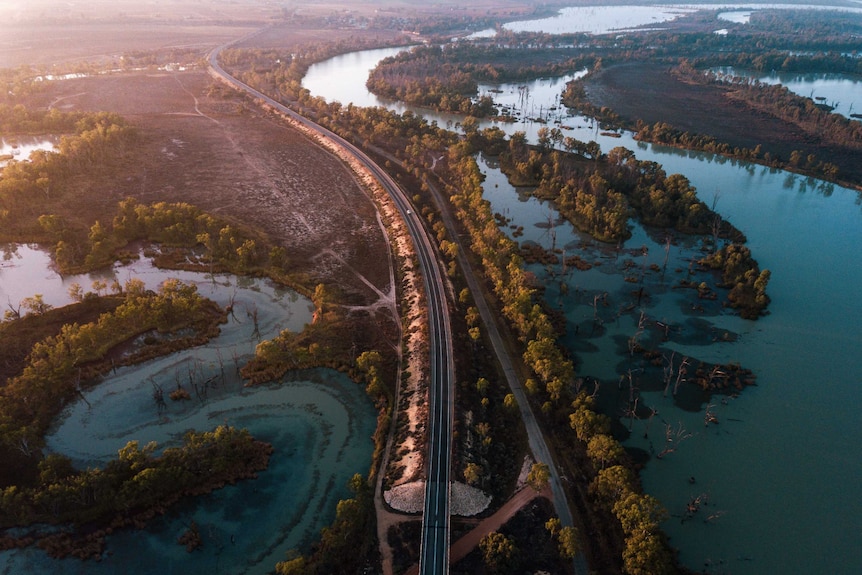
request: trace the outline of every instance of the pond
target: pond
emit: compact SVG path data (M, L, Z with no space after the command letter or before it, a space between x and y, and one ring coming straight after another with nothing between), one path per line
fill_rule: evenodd
M546 283L550 305L563 306L568 328L564 343L578 356L577 374L605 382L605 387L616 387L627 355L618 343L636 332L641 306L649 319L688 329L693 338L666 344L674 352L713 362L738 362L756 372L758 385L712 407L721 424L704 427L704 405L696 412L681 408L660 393L643 397L660 414L656 420L634 421L628 445L648 453L663 443L663 421L677 430L681 424L690 435L669 457L651 459L642 473L645 490L661 499L672 515L664 525L685 566L714 573L855 573L862 560L858 537L862 529L862 502L853 495L862 472L862 435L855 406L862 398L861 309L854 293L862 278L857 246L862 245L862 206L858 192L810 178L719 157L639 143L623 132L617 138L602 135L592 120L560 112L564 133L583 141L596 140L605 152L618 144L634 150L639 159L661 162L668 173L686 174L709 206L717 196L716 209L749 237L748 244L761 267L772 270L770 314L753 323L719 310L698 316L684 309L674 291L661 289L661 278L653 278L653 296L630 313L608 318L603 336L594 337L582 326L594 316L593 294L608 291L611 311L628 305L631 290L619 268L625 259L560 222L553 208L517 193L488 160L481 160L486 192L495 209L525 229L521 240L557 245L590 261L605 262L587 272L568 271L568 294L561 294L559 273ZM344 102L341 80L348 72L363 78L376 63L372 54L362 52L324 62L331 76L316 79L322 91L312 90L312 94ZM664 246L635 224L632 238L620 248L631 255L647 246L647 264L663 264ZM709 512L690 522L681 520L690 498L706 494ZM698 242L680 242L669 255L682 265L699 251ZM538 122L500 124L481 122L481 128L496 124L509 134L523 129L534 142ZM734 341L704 344L699 335L708 332L734 334ZM444 127L449 120L428 110L414 110ZM352 96L365 87L363 82L344 90ZM546 269L535 265L532 269L545 278ZM551 107L554 99L533 105Z
M362 386L356 385L343 374L330 370L301 371L272 384L246 389L235 369L250 357L259 341L272 338L283 329L298 331L311 320L312 307L306 298L262 280L219 275L214 280L206 274L157 270L145 259L101 275L62 279L44 268L44 254L33 247L18 246L14 267L7 264L0 272L0 287L8 298L33 296L17 285L21 278L43 278L29 287L44 291L45 301L57 306L66 304L63 287L75 279L88 290L88 280L141 278L151 288L172 277L197 285L200 293L224 306L233 301L234 311L218 336L207 345L118 370L83 395L85 399L70 405L55 422L46 439L48 451L67 454L78 467L104 465L127 441L158 441L160 449L177 444L188 429L209 430L223 424L246 428L257 438L272 443L275 449L268 468L257 477L181 503L142 531L122 531L108 538L105 554L100 562L54 561L37 549L0 552L0 573L13 575L38 572L67 573L236 573L269 574L291 549L305 549L334 517L337 502L350 496L346 483L356 473L368 475L377 415ZM175 541L193 520L199 525L204 541L203 549L190 554ZM168 393L180 382L193 396L187 401L170 401L160 412L152 396L157 385Z

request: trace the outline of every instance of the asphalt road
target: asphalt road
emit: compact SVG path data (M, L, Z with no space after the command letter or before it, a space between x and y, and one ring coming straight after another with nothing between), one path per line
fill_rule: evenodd
M231 76L217 62L219 52L230 44L214 49L208 59L212 72L236 88L246 92L305 126L328 138L348 151L370 171L392 198L402 215L413 240L422 273L425 280L430 340L429 441L427 455L427 475L420 558L420 575L446 575L449 571L450 519L450 492L451 446L453 415L454 374L451 327L444 285L444 276L436 256L436 245L429 237L417 216L413 211L407 196L394 180L362 151L333 132L300 115L255 89Z

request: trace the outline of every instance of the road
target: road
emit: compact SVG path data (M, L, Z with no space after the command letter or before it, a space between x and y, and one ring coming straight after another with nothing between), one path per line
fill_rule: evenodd
M453 418L454 374L451 327L443 273L436 257L436 246L415 214L406 194L393 179L361 150L331 131L300 115L257 90L231 76L217 62L220 51L230 44L213 49L208 58L209 64L213 73L236 88L246 92L306 127L329 139L350 153L376 178L391 197L401 214L413 240L426 288L430 346L429 439L427 454L427 474L420 557L420 575L445 575L449 572L450 516L450 497L451 445Z

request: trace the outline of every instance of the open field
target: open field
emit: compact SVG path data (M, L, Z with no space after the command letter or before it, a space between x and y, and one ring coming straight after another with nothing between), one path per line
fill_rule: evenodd
M54 106L63 110L110 111L119 113L138 127L141 138L132 163L114 178L100 183L103 188L104 205L86 207L107 217L118 200L131 195L142 202L170 201L191 203L203 209L257 228L288 249L289 258L317 278L337 280L360 305L377 297L352 270L359 270L370 283L385 291L389 282L385 240L376 220L376 211L364 191L341 161L283 123L267 117L225 88L215 88L211 77L204 71L181 72L132 73L54 82L29 105L36 107Z

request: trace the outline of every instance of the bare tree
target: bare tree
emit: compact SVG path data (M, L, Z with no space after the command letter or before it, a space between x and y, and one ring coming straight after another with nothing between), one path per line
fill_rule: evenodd
M689 357L684 357L678 369L676 381L674 386L673 395L675 396L678 392L679 386L686 381L687 369L688 364L689 365Z
M663 450L657 455L658 458L662 458L666 455L674 452L680 443L686 439L692 437L692 434L687 431L680 421L675 429L670 423L665 423L665 442Z
M662 355L663 363L666 363L663 367L663 380L665 384L663 395L666 398L674 372L674 367L675 351L672 351L671 356L668 358L665 353Z

